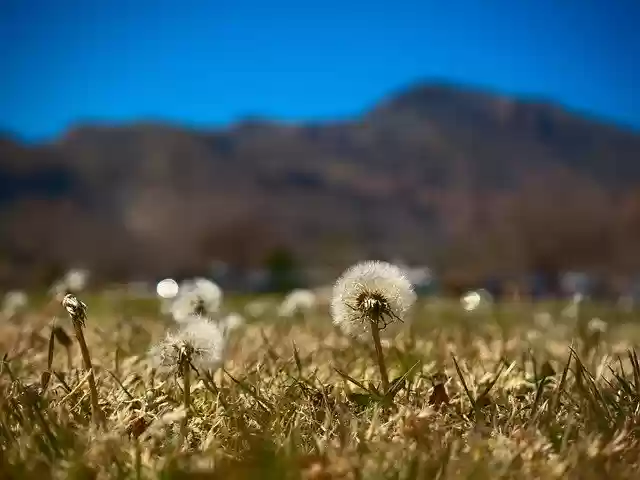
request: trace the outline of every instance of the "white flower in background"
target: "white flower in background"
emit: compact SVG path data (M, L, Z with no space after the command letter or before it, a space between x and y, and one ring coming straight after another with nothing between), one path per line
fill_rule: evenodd
M329 284L330 285L324 285L314 288L313 291L316 297L316 302L317 306L328 306L331 301L333 293L333 285Z
M89 276L88 270L82 269L70 269L66 274L64 278L64 282L69 290L72 292L79 292L83 290L86 286L88 282Z
M68 293L79 293L85 288L88 282L89 276L88 270L80 269L70 269L64 276L53 284L49 291L50 295L61 301L64 296Z
M288 293L278 308L278 315L284 317L292 317L296 315L307 315L315 308L317 303L316 296L312 291L304 289L295 289Z
M540 339L542 336L541 332L537 330L528 330L526 334L527 340L530 342L534 342Z
M462 296L460 301L462 307L465 311L470 312L491 307L493 303L493 298L489 292L483 289L478 289L480 290L472 291L467 293Z
M595 317L590 320L587 325L587 331L592 334L596 334L605 333L608 327L607 323L599 318Z
M157 284L156 288L156 292L158 296L164 299L171 299L177 296L179 292L179 285L173 278L167 278L162 280Z
M198 369L212 371L217 369L223 361L225 342L224 332L220 325L203 317L193 317L188 321L177 331L168 333L163 341L151 349L150 354L155 365L173 368L179 366L184 358L189 358L190 362Z
M245 324L245 319L239 314L234 312L229 314L222 319L220 323L225 333L229 333L241 327Z
M480 305L481 299L480 295L477 292L473 291L472 292L468 292L461 297L461 302L462 308L466 311L472 311L476 309Z
M222 300L222 291L218 285L208 279L202 278L197 278L183 282L180 286L178 293L171 306L171 312L175 321L180 322L188 321L191 316L195 315L210 316L217 313L220 308Z
M401 269L387 262L373 261L367 261L353 266L346 270L336 282L330 308L334 323L349 335L358 336L366 334L369 330L369 323L376 322L381 329L396 320L402 320L405 315L417 299L411 283Z
M264 316L269 310L272 306L272 303L268 300L263 298L259 298L251 301L246 304L244 309L246 314L254 318L258 318Z
M10 291L5 294L2 303L2 316L7 319L11 318L22 311L27 307L28 303L28 297L26 293L22 291Z
M574 319L578 317L581 305L584 299L583 294L577 293L572 296L570 303L562 310L561 315L566 318L570 318Z
M538 329L543 330L547 330L553 328L553 317L550 312L545 311L543 312L536 312L533 317L534 323Z

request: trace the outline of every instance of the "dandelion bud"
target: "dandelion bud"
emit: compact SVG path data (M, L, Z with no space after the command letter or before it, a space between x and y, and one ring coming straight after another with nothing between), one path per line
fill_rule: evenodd
M85 327L86 313L87 306L74 295L68 292L62 300L62 304L65 308L74 322L78 322L82 327Z

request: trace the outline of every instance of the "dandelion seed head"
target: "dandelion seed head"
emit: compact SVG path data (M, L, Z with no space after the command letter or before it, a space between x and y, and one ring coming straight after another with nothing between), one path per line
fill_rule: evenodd
M206 316L214 314L219 311L222 300L222 291L218 285L208 279L202 278L197 278L183 282L171 306L171 312L173 317L176 321L181 323L187 321L192 315L201 315Z
M493 302L493 298L489 292L483 289L472 291L468 292L462 296L460 300L462 308L466 311L469 312L475 311L480 309L489 308Z
M173 298L177 296L179 291L179 285L174 279L170 278L166 278L157 283L156 290L158 296L164 299L169 299Z
M192 317L178 330L168 333L163 341L153 347L149 352L154 365L173 368L178 366L186 356L196 368L211 371L217 369L223 361L225 342L224 332L221 326L204 317Z
M561 316L568 318L573 318L573 319L577 318L580 312L581 306L584 299L583 294L577 293L571 297L571 301L569 303L561 312Z
M278 315L285 317L292 317L298 314L306 315L315 308L317 301L316 296L312 291L304 289L295 289L288 293L281 304L278 309Z
M607 323L599 318L595 317L588 322L587 327L587 331L592 334L601 333L605 333L608 327Z
M226 332L230 332L235 330L239 328L244 325L245 321L244 317L237 313L231 313L225 317L221 322L225 331Z
M469 292L462 296L461 301L462 308L466 311L472 311L476 309L480 304L481 298L478 292L473 291Z
M375 261L367 261L353 266L346 270L340 278L335 283L330 307L333 323L350 335L357 336L365 334L368 330L368 322L383 317L385 322L401 319L415 302L416 296L411 283L401 269L394 265L385 262Z
M543 330L547 330L553 327L554 322L553 317L550 312L545 311L539 312L534 313L533 319L535 324L537 328Z
M79 292L85 288L89 278L89 271L82 269L71 269L65 274L64 282L69 290L73 292Z
M244 310L246 314L250 316L255 318L260 317L266 314L272 306L271 302L266 299L259 298L251 301L247 303Z
M17 291L10 291L5 294L2 303L2 316L5 318L11 318L21 311L27 307L28 303L28 297L25 292L16 290Z
M49 290L50 295L61 302L65 295L69 293L79 293L85 288L89 278L89 271L82 269L72 269L67 271L64 276L53 284Z

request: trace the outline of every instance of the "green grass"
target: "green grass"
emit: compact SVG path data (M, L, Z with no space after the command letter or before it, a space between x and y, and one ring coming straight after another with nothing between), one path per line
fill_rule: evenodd
M152 371L145 353L151 344L160 339L171 323L158 317L155 302L146 300L119 302L94 295L82 298L89 307L86 335L96 372L100 402L107 418L107 429L98 431L91 421L91 405L79 351L74 340L71 370L62 344L56 344L49 368L50 317L34 311L19 320L0 324L0 351L7 351L0 375L0 478L71 478L372 479L411 479L640 478L640 364L633 348L640 339L640 324L635 313L622 314L604 304L585 307L578 318L560 318L561 305L508 305L471 313L463 312L456 302L421 302L414 309L413 318L383 344L394 394L382 396L372 345L355 341L335 331L325 310L301 322L283 321L272 316L256 320L232 334L224 366L210 380L194 379L187 439L181 442L182 396L179 378ZM587 331L587 322L596 316L610 324L604 334ZM547 326L534 323L534 312L552 312L555 322ZM57 323L71 335L70 323L60 310ZM233 299L231 307L240 311L244 299Z

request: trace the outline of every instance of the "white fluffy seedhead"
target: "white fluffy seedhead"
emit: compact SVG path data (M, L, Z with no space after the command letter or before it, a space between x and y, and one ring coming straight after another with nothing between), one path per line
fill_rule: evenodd
M460 302L463 309L468 312L486 311L492 308L494 302L493 297L487 290L483 289L472 291L466 293L460 298Z
M233 312L224 317L220 322L225 332L228 333L234 331L243 326L246 322L243 316L237 313Z
M317 301L316 296L312 291L305 289L295 289L288 293L278 308L278 315L285 317L292 317L296 315L305 315L311 312L316 306Z
M27 294L22 291L8 291L4 296L2 301L1 314L4 318L11 318L17 314L21 312L27 307L28 303L28 298Z
M73 292L79 292L83 290L86 286L88 282L89 276L89 271L82 269L70 269L66 274L63 280L69 290Z
M333 323L350 335L357 336L365 334L368 330L370 321L377 322L380 328L384 328L390 322L401 321L417 298L411 283L401 269L389 263L377 261L367 261L353 266L346 270L340 278L335 283L331 305L331 314L333 318Z
M65 295L69 293L77 294L84 290L88 282L89 276L90 275L88 270L80 269L71 269L65 273L65 275L54 283L49 290L49 294L58 301L62 301Z
M259 298L251 301L247 303L244 309L245 313L249 316L255 318L261 317L267 314L272 307L273 306L271 301L267 299L263 298Z
M155 365L164 367L177 368L186 356L197 369L211 371L216 370L221 364L223 360L225 343L225 337L223 329L216 323L202 317L191 317L178 331L169 333L163 341L151 349L152 360Z
M599 318L596 317L591 319L588 323L587 327L587 331L591 334L601 334L606 332L608 327L607 323Z
M222 300L222 291L216 283L204 278L197 278L183 282L179 289L178 295L176 296L171 305L171 313L173 317L177 322L182 323L188 321L189 317L195 315L210 316L218 312L220 308Z

